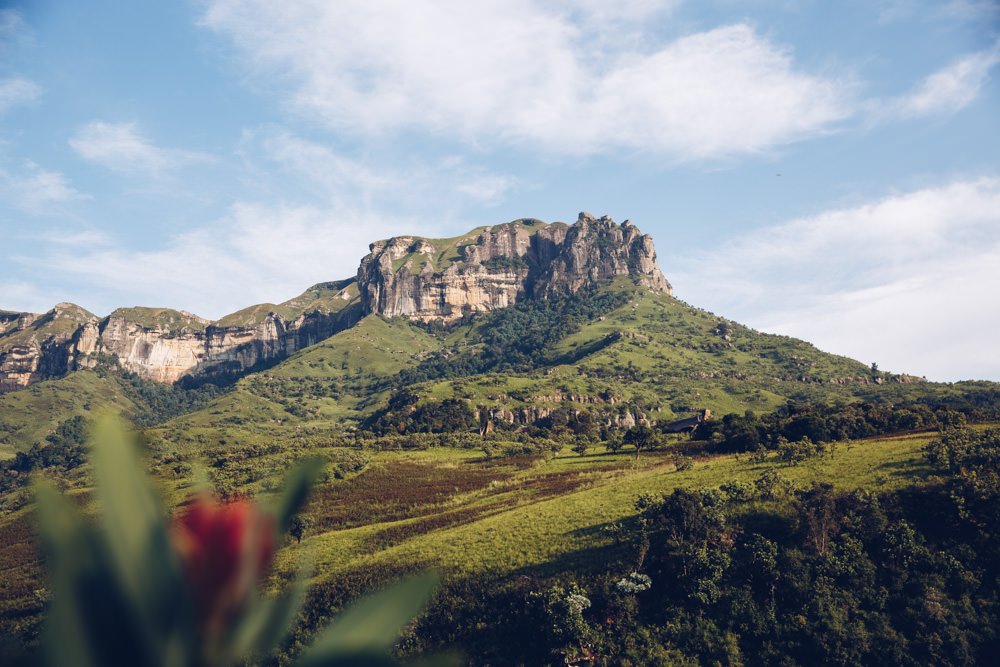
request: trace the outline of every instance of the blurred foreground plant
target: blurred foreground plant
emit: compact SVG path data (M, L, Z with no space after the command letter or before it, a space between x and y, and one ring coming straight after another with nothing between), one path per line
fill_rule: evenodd
M274 550L322 469L321 460L307 460L288 472L283 491L269 511L246 499L223 503L208 495L196 496L183 506L172 523L166 521L164 509L146 476L137 453L118 423L108 420L99 424L92 441L91 458L101 513L97 525L84 519L74 504L46 483L38 484L37 497L41 537L46 553L52 599L42 646L46 664L57 666L101 667L114 665L179 667L251 664L269 655L288 634L297 617L305 595L305 581L301 575L286 593L274 598L263 597L258 589L273 560ZM320 631L295 665L392 665L391 650L399 633L424 606L437 583L433 575L421 575L362 600L343 612L328 628Z

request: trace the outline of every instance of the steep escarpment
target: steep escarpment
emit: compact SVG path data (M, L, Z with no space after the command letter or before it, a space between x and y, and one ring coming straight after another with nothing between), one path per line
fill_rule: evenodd
M315 343L350 325L358 316L357 293L353 280L319 284L293 300L279 304L260 304L212 322L183 311L158 308L121 308L102 319L76 306L63 303L44 315L4 313L0 338L0 392L12 391L47 378L57 377L69 371L95 367L112 362L149 380L171 383L184 379L207 380L233 376L282 358Z
M319 284L285 303L254 305L213 322L179 310L140 307L121 308L102 319L72 304L61 304L45 315L0 311L0 392L12 391L75 370L116 364L146 379L166 383L187 379L198 381L234 377L262 367L327 338L368 314L424 320L454 321L467 314L505 308L527 299L543 299L572 293L625 275L656 292L670 293L671 287L658 268L653 240L627 221L619 225L610 218L581 213L574 224L526 219L477 229L453 239L428 239L414 236L398 237L370 244L370 253L362 259L355 279Z
M478 229L455 239L427 239L416 237L398 237L370 244L370 254L363 258L358 273L358 284L365 312L427 320L455 320L467 314L507 307L525 298L544 298L558 294L572 293L618 276L629 275L655 291L670 293L671 288L658 267L652 238L627 221L619 225L607 216L600 218L582 212L573 226L528 219Z
M0 313L0 393L17 390L49 377L61 375L71 368L71 350L73 338L82 325L96 316L73 303L60 303L44 314L5 312Z

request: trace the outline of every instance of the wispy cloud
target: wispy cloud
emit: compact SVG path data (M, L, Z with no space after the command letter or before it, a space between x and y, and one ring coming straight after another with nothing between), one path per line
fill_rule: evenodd
M66 176L59 172L47 170L34 163L29 161L18 171L13 173L0 168L0 191L6 203L24 212L35 214L46 212L54 205L63 204L72 201L90 198L73 188Z
M0 113L4 113L9 109L18 106L31 104L38 100L42 93L42 88L30 80L20 77L14 77L0 81Z
M290 5L256 0L217 0L209 5L202 24L232 38L245 54L249 69L267 83L278 82L294 110L334 127L371 136L416 129L482 144L505 143L561 155L605 154L622 150L648 152L674 160L698 160L760 151L830 131L852 113L852 86L848 82L808 72L797 66L789 49L762 36L750 24L738 23L664 42L653 38L606 40L599 34L600 16L608 11L606 3L544 5L532 0L500 0L444 5L426 0L374 3L357 0L334 3L311 0ZM675 4L634 1L614 13L620 19L644 16Z
M889 114L907 116L923 116L956 113L970 104L978 97L992 70L1000 61L1000 42L992 48L965 56L933 73L925 79L910 93L889 103L886 108Z
M884 368L924 375L939 380L1000 377L1000 353L993 340L1000 325L1000 311L993 306L1000 283L1000 178L981 178L895 195L861 206L829 211L749 234L692 256L667 260L664 267L682 298L765 330L802 337L825 349L879 363Z
M47 294L35 284L20 280L0 279L0 310L12 310L16 312L29 312L42 313L50 309L57 302L49 302Z
M353 211L302 206L271 206L239 202L220 220L179 235L159 249L137 250L109 241L97 247L72 247L62 244L47 248L44 256L16 260L34 267L44 266L44 278L69 286L60 293L60 299L75 301L95 312L105 313L123 304L136 303L185 309L213 319L253 303L281 301L293 297L313 283L353 276L372 239L412 232L420 228L415 221Z
M494 172L459 156L419 159L359 159L336 151L329 146L297 136L284 128L271 126L244 133L241 149L244 158L254 163L251 167L254 173L263 174L276 170L291 175L300 186L304 185L324 201L347 207L371 207L377 203L384 207L389 203L420 208L426 206L441 209L443 199L452 207L466 204L490 206L498 203L521 183L513 176Z
M178 167L187 163L205 161L211 159L208 155L196 152L159 147L143 135L135 123L113 123L94 121L81 127L69 141L70 146L83 158L114 170L126 172L146 172L155 173Z

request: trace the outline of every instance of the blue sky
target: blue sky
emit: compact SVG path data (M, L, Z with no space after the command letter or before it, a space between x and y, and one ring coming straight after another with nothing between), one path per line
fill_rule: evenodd
M39 1L0 5L0 308L40 312L68 300L103 315L120 305L163 305L214 318L250 304L288 299L315 282L351 276L370 241L396 234L443 236L521 217L573 221L580 209L632 221L655 238L661 266L681 299L760 329L802 337L827 350L937 380L1000 379L1000 120L1000 11L996 2L641 0L427 2L215 0L153 3Z

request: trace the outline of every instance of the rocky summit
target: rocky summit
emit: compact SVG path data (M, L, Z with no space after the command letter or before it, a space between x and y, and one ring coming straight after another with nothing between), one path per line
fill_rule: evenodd
M370 314L419 320L452 322L468 314L504 308L526 299L540 299L574 293L620 276L631 276L638 284L669 295L672 287L658 268L653 240L627 220L619 225L610 218L581 213L574 224L526 219L477 229L453 239L429 239L413 236L397 237L372 243L354 278L317 285L289 302L252 306L213 322L183 311L161 308L120 308L103 319L73 304L60 304L44 315L0 311L0 393L20 389L39 381L107 363L115 364L148 380L171 383L186 379L211 379L237 376L281 359L353 325L359 317Z
M453 321L471 313L488 311L509 306L527 298L540 298L569 293L627 274L654 290L670 294L672 288L659 269L652 239L627 220L620 225L607 216L599 218L582 212L573 225L528 219L478 229L454 239L428 239L416 237L396 237L371 244L369 254L362 259L357 278L364 312L423 320Z

